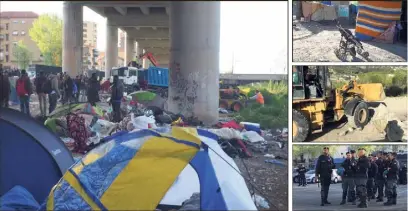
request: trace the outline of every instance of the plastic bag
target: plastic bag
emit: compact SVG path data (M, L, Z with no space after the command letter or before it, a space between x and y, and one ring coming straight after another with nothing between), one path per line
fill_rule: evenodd
M134 117L134 114L131 114L131 122L132 122L135 129L142 129L157 128L156 124L155 126L155 121L154 116L146 117L148 116L142 116Z

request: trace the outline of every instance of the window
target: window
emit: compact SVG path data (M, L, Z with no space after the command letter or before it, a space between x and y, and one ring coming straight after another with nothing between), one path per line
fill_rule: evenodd
M17 36L18 35L18 31L13 31L12 34L13 35Z
M14 20L13 23L18 23L18 20Z
M6 30L8 30L8 23L6 23Z
M9 46L10 45L6 44L6 52L10 51L9 50Z
M6 57L6 62L9 62L9 56L7 54L6 56L5 59Z
M23 31L19 34L24 35L26 34L25 31Z
M21 23L24 24L25 22L26 21L22 20Z
M9 41L9 34L4 35L6 36L6 41Z
M13 42L13 45L16 46L17 46L18 42Z

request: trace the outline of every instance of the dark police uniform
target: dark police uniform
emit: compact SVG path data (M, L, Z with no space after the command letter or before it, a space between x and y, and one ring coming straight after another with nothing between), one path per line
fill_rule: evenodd
M298 171L299 175L299 186L304 185L302 186L306 186L306 176L305 178L306 168L304 167L299 167Z
M385 171L385 165L386 163L384 159L380 158L376 161L376 163L378 167L378 171L375 180L375 182L378 194L377 198L377 202L379 202L383 201L384 194L384 190L385 180L383 176L383 172Z
M366 207L367 207L367 190L366 186L368 177L368 170L370 166L370 161L366 156L362 156L358 159L356 168L355 181L356 185L357 195L360 199L360 204L357 206L361 208Z
M324 204L329 204L329 202L327 201L329 189L331 183L331 179L332 171L335 167L332 156L320 155L317 161L315 172L316 175L319 176L319 180L321 184L321 206L324 206Z
M351 189L350 187L348 190L347 197L347 201L349 202L353 202L353 205L356 200L356 189L354 185L354 188ZM354 156L353 158L352 156L351 160L351 164L356 167L357 165L357 161ZM355 175L354 173L351 177L351 178L353 181L356 186ZM353 169L356 170L356 168ZM354 151L353 149L352 151Z
M375 178L378 172L378 168L377 164L373 161L370 161L371 163L370 167L368 171L367 189L368 200L370 200L375 194Z
M355 187L354 178L356 167L354 163L352 163L351 159L346 159L342 164L343 169L344 167L344 173L342 177L342 190L343 188L342 200L341 204L345 204L346 197L348 197L350 201L352 201L350 197L355 195L355 191L354 193ZM352 194L348 194L349 191Z
M390 161L388 167L388 171L386 175L386 185L385 183L386 190L385 190L387 198L387 202L383 205L389 205L396 204L397 200L397 187L398 175L400 167L399 168L399 163L394 157L394 159Z

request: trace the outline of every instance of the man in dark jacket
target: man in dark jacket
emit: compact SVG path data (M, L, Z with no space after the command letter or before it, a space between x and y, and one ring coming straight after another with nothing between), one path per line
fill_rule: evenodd
M21 75L19 79L17 80L16 85L17 94L18 94L20 102L20 108L21 112L26 113L24 114L30 115L30 109L29 105L30 97L33 92L32 89L32 85L30 80L27 74L25 69L21 70ZM21 90L20 94L19 91L19 90Z
M367 185L367 191L368 201L370 201L370 199L374 199L375 197L375 178L378 172L378 167L376 163L374 162L376 161L375 156L371 156L370 158L369 156L370 162L370 167L368 171L368 177L366 187Z
M121 120L121 113L120 109L121 101L123 97L123 86L121 82L120 83L119 78L116 74L113 78L113 84L111 88L112 93L111 94L111 99L110 101L112 105L112 109L114 114L113 119L114 122L120 122Z
M299 174L299 186L306 186L306 179L305 174L307 170L306 169L304 165L302 163L297 170Z
M100 83L97 78L96 73L93 73L90 79L89 80L88 85L89 85L87 94L88 102L93 106L95 106L97 101L98 103L99 101L99 97Z
M359 157L357 162L356 171L355 181L356 185L357 195L358 196L360 200L360 205L359 203L358 208L367 208L367 187L366 187L368 176L368 170L370 167L370 161L366 156L365 154L366 152L364 148L359 148L358 151L358 155Z
M82 79L80 78L83 76L76 76L75 83L77 87L77 92L75 94L75 98L76 102L79 102L79 99L82 87L83 87L82 83Z
M67 73L64 77L64 95L65 93L64 99L64 103L67 102L69 103L73 101L73 83L74 83L70 76Z
M319 183L320 181L321 187L321 206L325 206L325 204L332 204L326 199L328 199L328 195L329 189L331 182L331 177L333 170L335 167L333 160L329 153L329 147L324 147L323 150L323 154L319 156L316 164L315 173L315 179L316 177Z
M349 188L348 192L347 199L348 202L352 202L354 206L356 199L356 186L353 187L355 188ZM353 166L356 166L357 164L356 151L354 150L350 150L351 157L351 161L353 164ZM352 177L351 175L351 179L353 179L354 183L355 184L356 184L355 178L355 174L354 173Z
M47 93L45 93L43 89L47 79L46 78L43 72L40 72L38 76L35 80L35 84L36 90L38 97L40 109L40 113L42 117L46 116L46 97Z
M8 108L9 106L8 101L9 103L9 98L11 91L9 79L7 73L3 72L3 69L0 68L0 108L3 107L4 107Z
M346 155L347 156L341 166L344 168L344 173L342 177L342 190L343 188L342 200L340 204L341 205L345 204L346 202L346 198L348 194L349 190L351 190L350 193L354 195L355 185L354 180L353 176L354 177L356 169L356 163L352 162L352 157L350 152L347 152ZM356 204L355 200L353 200L352 202L354 206ZM351 197L349 196L348 196L349 198Z
M399 169L400 169L399 163L396 159L397 153L393 152L388 154L389 164L387 167L386 172L386 190L387 202L383 204L386 206L396 205L397 203L397 185Z
M384 193L385 180L383 176L383 172L385 171L385 166L384 153L381 151L377 153L377 158L378 158L376 162L378 169L378 171L376 177L376 186L378 194L376 203L377 202L381 202L383 201Z

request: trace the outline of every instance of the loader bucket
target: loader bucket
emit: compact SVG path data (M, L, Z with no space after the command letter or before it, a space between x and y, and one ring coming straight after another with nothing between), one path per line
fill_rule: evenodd
M382 84L380 83L372 83L368 84L358 84L358 88L363 92L361 93L363 98L366 102L376 102L385 100L386 95Z

